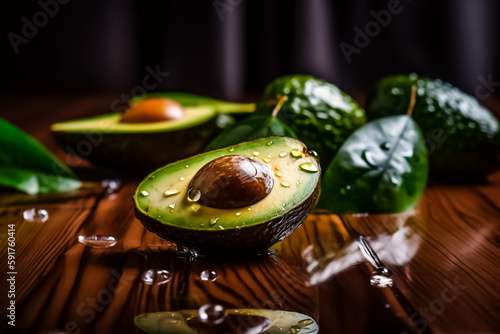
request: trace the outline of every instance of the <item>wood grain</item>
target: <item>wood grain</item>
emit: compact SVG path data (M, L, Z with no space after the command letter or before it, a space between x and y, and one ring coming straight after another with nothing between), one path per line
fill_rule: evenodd
M137 181L126 181L118 193L105 197L101 189L84 190L67 196L30 196L4 191L0 195L0 271L6 273L6 224L16 223L17 295L17 333L41 333L56 330L72 333L140 332L133 326L133 317L141 313L194 308L209 302L231 307L260 307L301 312L316 318L322 333L416 333L424 331L438 333L499 333L500 322L500 172L483 185L432 185L426 191L416 211L399 215L343 216L361 234L367 238L383 262L395 275L395 289L379 289L370 285L370 274L373 269L363 257L338 217L324 212L317 212L309 217L302 227L276 247L272 255L251 260L189 259L177 257L175 246L148 232L133 216L132 195ZM48 128L50 123L106 111L114 97L45 98L8 102L2 116L34 135L63 159L67 156L53 144ZM77 242L78 235L100 235L114 235L119 242L111 249L91 249ZM47 209L51 218L41 225L22 220L22 211L35 206ZM0 283L2 296L6 293L7 286L4 278ZM207 271L216 273L208 279L202 279ZM147 282L152 273L158 275L155 281ZM85 169L86 175L96 174L94 169ZM3 321L1 331L8 329Z

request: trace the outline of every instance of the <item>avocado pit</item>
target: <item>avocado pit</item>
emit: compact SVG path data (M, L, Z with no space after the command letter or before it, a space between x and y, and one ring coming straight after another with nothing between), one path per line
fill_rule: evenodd
M234 209L252 205L264 199L271 191L274 185L274 178L271 169L265 164L259 161L245 156L237 155L229 155L214 159L203 166L194 176L189 185L188 198L202 205L214 208L223 209ZM191 194L197 194L194 199Z
M133 104L124 114L121 119L121 123L148 123L168 121L182 119L185 115L185 110L180 104L170 99L156 98L151 98Z

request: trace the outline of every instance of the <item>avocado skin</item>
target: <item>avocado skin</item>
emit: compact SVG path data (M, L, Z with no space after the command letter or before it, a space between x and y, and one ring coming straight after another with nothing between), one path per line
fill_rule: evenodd
M355 100L332 84L309 75L289 75L275 79L267 86L263 95L257 106L255 113L268 115L272 113L280 95L289 97L283 104L277 116L281 121L290 127L307 146L318 153L322 167L326 168L342 144L353 131L366 123L365 113Z
M411 74L392 76L383 78L369 92L367 96L366 110L370 119L406 113L410 99L412 86L417 85L417 97L412 116L420 126L424 135L429 154L431 176L446 180L453 180L459 177L467 176L474 179L483 178L489 173L499 168L500 164L499 156L500 152L500 129L499 122L489 110L484 107L474 98L448 83ZM393 90L397 93L399 89L399 94L394 94Z
M53 135L57 143L67 152L88 160L98 166L104 167L142 177L151 171L167 164L202 152L205 147L214 137L217 131L216 121L215 117L209 121L193 127L181 130L160 132L108 133L89 132L78 133L55 131Z
M320 192L320 181L317 186L309 198L296 207L281 216L266 222L238 229L234 228L217 231L209 231L197 229L187 229L161 223L155 219L148 216L135 209L135 216L149 231L154 233L163 239L176 243L178 247L183 246L196 251L199 255L206 256L216 255L226 257L234 257L263 254L272 246L287 237L302 224L316 204L318 200Z

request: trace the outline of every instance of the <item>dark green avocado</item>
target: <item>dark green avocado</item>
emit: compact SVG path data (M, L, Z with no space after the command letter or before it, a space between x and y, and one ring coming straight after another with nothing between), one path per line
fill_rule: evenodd
M266 252L268 248L286 237L299 227L317 202L320 189L320 168L316 159L308 154L306 146L298 140L285 137L269 137L205 153L170 164L152 173L139 184L134 195L135 213L137 218L151 231L166 239L204 255L225 253L226 255L255 254Z
M308 75L288 75L276 79L267 86L255 112L259 114L270 115L279 99L284 96L288 98L283 104L277 117L291 128L308 147L313 147L319 154L321 164L325 169L342 144L353 131L366 123L365 111L349 96L332 84Z
M288 334L293 333L316 334L319 332L319 328L315 321L308 316L298 313L279 310L257 309L228 309L226 312L226 321L230 321L236 325L228 330L234 329L229 333L251 333L274 334ZM196 324L199 320L199 311L194 310L183 310L172 312L161 312L141 314L135 317L134 322L137 327L146 332L152 334L190 334L201 333L196 327ZM208 326L202 333L213 333L221 334L228 331L215 327L211 328Z
M370 119L393 115L406 113L412 85L417 85L417 93L416 102L413 112L413 117L421 128L424 135L429 155L431 175L449 178L455 176L471 175L483 177L490 172L500 167L500 127L498 121L491 112L479 103L477 99L463 92L450 84L440 81L412 74L392 76L381 79L368 95L366 108Z

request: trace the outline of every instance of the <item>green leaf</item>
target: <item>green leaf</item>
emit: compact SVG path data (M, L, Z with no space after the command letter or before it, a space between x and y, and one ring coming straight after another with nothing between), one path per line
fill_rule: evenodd
M0 118L0 185L17 189L25 192L29 194L44 193L72 190L80 187L80 182L71 170L37 140L11 124Z
M159 93L151 93L134 97L130 101L130 105L146 99L155 98L164 98L173 100L185 107L192 107L202 105L206 105L213 106L218 112L225 113L249 113L255 111L255 104L251 103L233 103L202 96L187 93L171 92L163 92Z
M284 136L293 138L297 138L296 134L289 128L281 122L278 118L271 116L252 116L237 123L221 132L207 147L204 151L211 151L217 149L226 147L240 143L272 136Z
M406 211L415 207L424 191L428 176L428 156L423 135L418 125L410 116L400 115L378 119L367 124L354 132L341 147L338 153L325 172L322 184L322 193L319 206L338 214L351 213L396 213Z

